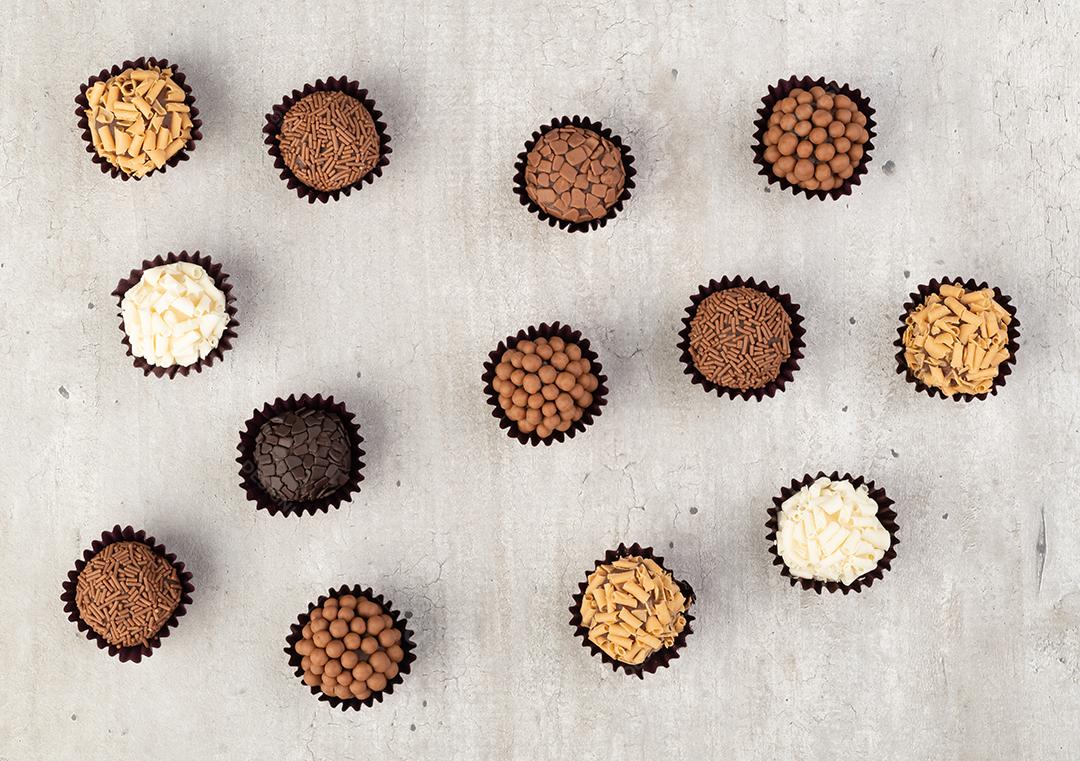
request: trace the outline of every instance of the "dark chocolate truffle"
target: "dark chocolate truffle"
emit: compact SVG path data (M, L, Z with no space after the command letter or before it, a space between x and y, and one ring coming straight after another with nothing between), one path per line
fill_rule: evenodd
M530 199L545 212L558 219L573 222L586 222L604 217L618 200L624 189L626 178L620 149L610 141L592 130L576 126L563 126L545 133L528 153L525 172L526 191Z
M285 413L267 421L259 430L255 443L256 479L265 491L274 498L289 502L305 502L325 497L347 483L351 467L351 451L348 436L340 418L335 414L315 409L302 409Z

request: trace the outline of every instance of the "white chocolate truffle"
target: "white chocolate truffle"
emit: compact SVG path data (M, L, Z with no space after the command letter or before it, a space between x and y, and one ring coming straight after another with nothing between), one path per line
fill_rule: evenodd
M855 579L873 569L891 545L891 536L877 517L878 504L870 497L865 484L856 488L846 480L833 481L827 478L819 478L812 484L804 487L782 503L777 534L778 552L791 574L796 577L850 585Z
M125 293L121 305L124 327L134 356L143 358L152 365L163 367L177 365L188 366L207 356L218 344L229 320L225 310L225 296L202 267L194 263L178 262L147 269L138 283Z

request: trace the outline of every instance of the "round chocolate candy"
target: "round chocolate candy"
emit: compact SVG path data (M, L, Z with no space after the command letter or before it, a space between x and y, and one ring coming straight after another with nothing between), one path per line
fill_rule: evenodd
M551 216L570 222L586 222L604 217L618 200L624 189L626 178L621 152L617 146L593 130L571 125L557 128L545 133L528 153L526 161L525 178L526 191L530 199Z
M265 491L274 498L288 502L304 502L325 497L347 483L351 466L351 451L349 439L341 420L336 414L316 409L302 409L284 413L267 421L257 433L255 444L256 479Z

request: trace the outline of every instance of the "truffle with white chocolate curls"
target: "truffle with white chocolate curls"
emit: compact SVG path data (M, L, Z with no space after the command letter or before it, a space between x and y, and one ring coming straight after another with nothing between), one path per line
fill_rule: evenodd
M1002 364L1010 357L1008 327L1013 319L1011 314L995 300L993 289L967 290L960 285L942 284L936 293L929 294L923 303L908 314L905 320L906 328L903 335L904 359L914 376L925 385L941 390L946 395L967 394L978 395L990 390Z
M599 565L589 577L579 610L582 625L589 629L588 639L610 657L621 662L634 665L640 664L659 650L671 647L687 625L685 614L691 603L684 595L670 573L662 568L653 559L637 556L627 556Z
M878 503L870 497L867 485L855 486L845 479L836 480L822 477L801 488L781 504L776 540L778 553L791 574L798 578L840 583L846 586L875 567L891 546L891 536L878 517Z
M172 68L149 65L143 68L128 68L106 80L97 80L85 91L86 107L83 112L87 119L90 138L98 155L127 175L140 178L164 166L191 141L194 126L187 94L175 80Z
M174 262L145 270L139 282L124 294L121 306L124 330L128 337L133 355L144 358L149 364L162 367L191 365L207 356L218 344L229 322L226 312L226 297L203 267L189 262Z

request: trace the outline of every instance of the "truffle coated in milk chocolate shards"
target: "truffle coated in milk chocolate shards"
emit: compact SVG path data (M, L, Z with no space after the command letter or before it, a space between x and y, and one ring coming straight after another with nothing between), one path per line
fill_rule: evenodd
M267 421L258 431L255 444L256 478L266 492L274 498L290 502L304 502L327 496L345 484L349 479L351 451L348 436L340 419L334 414L315 409L302 409L284 413Z
M563 126L545 133L530 151L526 159L525 178L526 191L530 199L545 212L556 218L572 222L586 222L603 217L618 200L624 189L626 180L625 169L619 147L593 130L575 126Z

